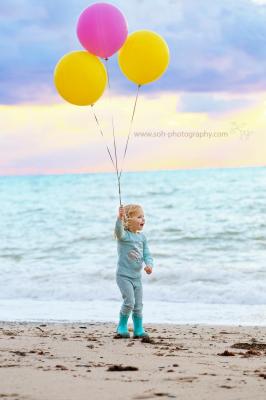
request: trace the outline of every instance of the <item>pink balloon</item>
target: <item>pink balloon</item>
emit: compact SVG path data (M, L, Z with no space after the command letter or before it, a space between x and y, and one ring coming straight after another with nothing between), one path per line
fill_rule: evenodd
M104 58L108 58L121 48L127 37L128 32L126 19L118 8L106 3L96 3L84 10L79 17L77 28L77 34L80 42L84 48L94 55Z

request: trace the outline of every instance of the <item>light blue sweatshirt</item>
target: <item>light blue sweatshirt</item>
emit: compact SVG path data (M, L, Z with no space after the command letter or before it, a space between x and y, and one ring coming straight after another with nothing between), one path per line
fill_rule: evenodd
M141 273L143 262L143 260L145 264L153 267L153 259L150 253L146 238L144 234L140 232L136 233L124 229L122 221L118 217L115 226L115 232L117 239L118 260L117 269L117 274L133 278L141 278Z

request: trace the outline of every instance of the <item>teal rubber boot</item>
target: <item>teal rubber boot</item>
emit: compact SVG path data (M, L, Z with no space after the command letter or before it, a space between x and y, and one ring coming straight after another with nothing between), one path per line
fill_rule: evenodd
M148 333L146 332L145 331L142 324L142 317L140 317L134 314L132 314L132 318L134 327L134 338L138 338L149 337Z
M117 334L124 338L129 338L130 336L127 326L129 315L125 315L120 313L120 318L119 323L117 329Z

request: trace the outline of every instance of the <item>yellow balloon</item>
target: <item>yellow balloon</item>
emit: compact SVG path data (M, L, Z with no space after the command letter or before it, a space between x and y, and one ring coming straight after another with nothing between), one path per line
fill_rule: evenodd
M130 80L139 85L147 84L159 78L165 71L169 63L169 49L167 44L161 36L154 32L146 30L140 30L142 31L137 31L129 35L125 43L119 52L118 57L119 66L126 77Z
M104 66L100 60L95 56L85 51L74 51L63 56L56 65L54 72L54 82L57 90L62 97L70 103L81 106L92 105L101 97L105 89L107 81L107 74Z

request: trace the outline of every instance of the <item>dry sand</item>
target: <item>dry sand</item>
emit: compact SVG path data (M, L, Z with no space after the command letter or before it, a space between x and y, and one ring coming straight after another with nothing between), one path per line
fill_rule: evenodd
M145 343L138 339L114 339L115 325L110 323L65 324L0 323L0 399L17 400L21 399L42 400L86 400L154 399L159 398L166 399L243 400L266 400L266 327L245 327L190 325L161 325L149 324L145 326L151 337L151 343Z

